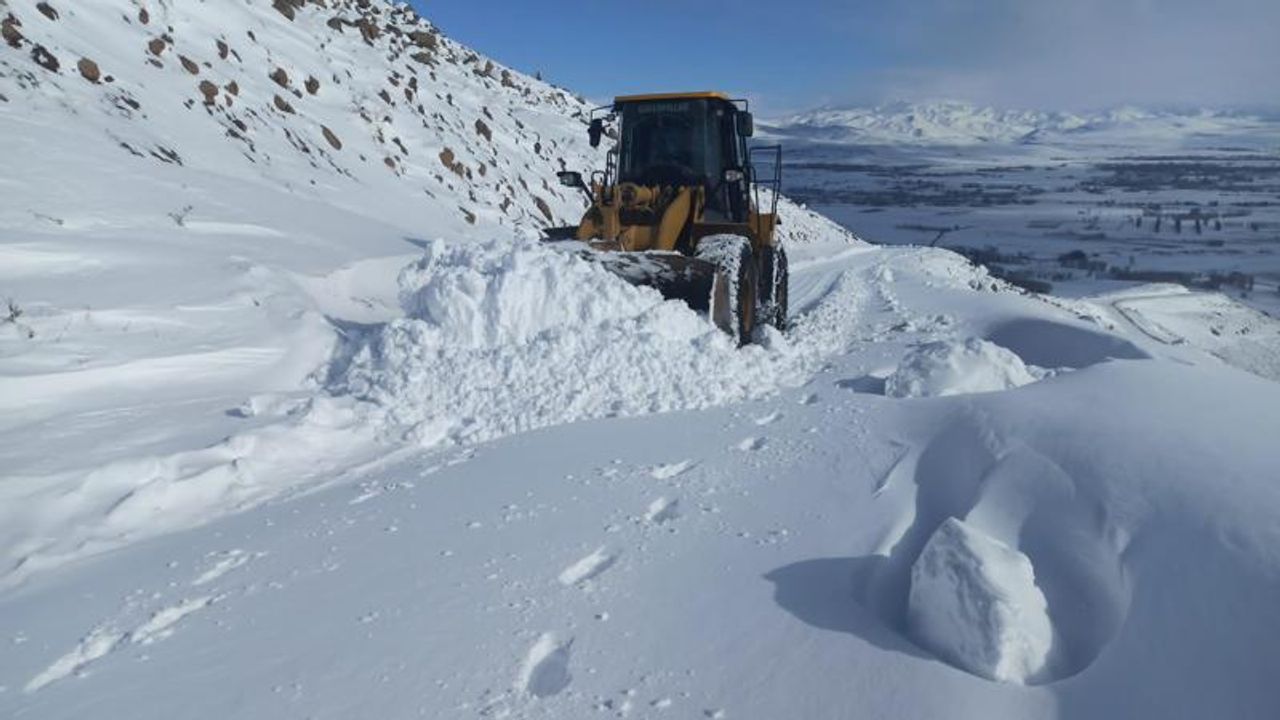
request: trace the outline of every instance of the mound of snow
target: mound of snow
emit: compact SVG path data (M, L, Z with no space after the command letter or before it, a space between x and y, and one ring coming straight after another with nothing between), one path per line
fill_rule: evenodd
M399 278L402 305L408 317L422 321L422 340L437 344L479 349L508 344L523 344L545 332L581 326L593 326L642 313L664 302L658 292L620 282L607 271L562 252L539 252L535 244L455 243L439 241L427 245L423 258L404 269Z
M588 418L699 408L770 394L780 387L802 384L827 354L845 344L840 324L829 315L849 312L856 299L833 292L825 307L811 313L786 338L766 327L759 344L740 349L706 319L678 301L665 301L655 289L633 286L597 265L569 253L528 240L456 241L438 240L428 244L425 256L401 273L401 301L406 315L370 331L334 368L330 389L375 403L374 424L401 432L428 446L444 440L479 441L526 430Z
M908 628L917 640L951 663L988 679L1024 684L1046 668L1053 643L1053 628L1048 616L1046 599L1037 585L1029 557L951 517L934 532L912 569L908 608Z
M903 359L894 373L887 378L885 391L888 396L901 398L916 397L931 397L1003 390L1031 383L1037 379L1016 354L990 342L977 338L970 338L963 341L937 341L924 344L914 349Z

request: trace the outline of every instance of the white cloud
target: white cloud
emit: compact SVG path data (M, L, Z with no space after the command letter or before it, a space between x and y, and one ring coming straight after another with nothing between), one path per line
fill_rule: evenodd
M1044 107L1094 107L1127 104L1242 106L1276 104L1280 99L1280 3L1276 0L1221 0L1215 3L1184 0L920 0L888 16L888 28L903 59L898 68L875 76L872 91L881 96L946 97L1009 105Z

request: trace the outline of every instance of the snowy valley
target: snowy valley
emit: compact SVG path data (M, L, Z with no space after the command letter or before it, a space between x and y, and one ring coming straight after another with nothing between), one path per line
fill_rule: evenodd
M857 234L799 204L783 199L781 231L792 260L791 326L740 349L698 313L537 241L543 228L578 221L582 195L555 183L556 170L595 170L605 157L587 144L587 101L454 42L406 6L375 1L0 0L0 296L9 306L0 328L0 716L18 718L597 718L1272 718L1279 712L1280 556L1280 321L1224 295L1141 283L1038 295L945 248L875 243L903 222L832 213ZM829 160L831 138L805 137L800 163ZM797 178L801 196L826 182L812 166ZM1044 120L991 117L987 134Z

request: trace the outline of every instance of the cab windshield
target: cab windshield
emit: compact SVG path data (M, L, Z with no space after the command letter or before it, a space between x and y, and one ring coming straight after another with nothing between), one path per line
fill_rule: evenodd
M621 153L619 159L619 180L647 185L708 183L710 179L719 176L722 166L722 145L719 131L725 115L725 109L704 99L636 102L621 105Z

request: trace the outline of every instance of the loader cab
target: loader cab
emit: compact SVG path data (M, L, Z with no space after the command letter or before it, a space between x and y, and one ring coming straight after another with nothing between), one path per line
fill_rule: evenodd
M707 193L707 212L726 222L745 222L750 211L749 190L751 175L747 138L753 134L753 121L744 101L733 101L718 92L623 96L615 99L611 113L619 122L616 168L617 183L633 183L643 186L703 186Z

